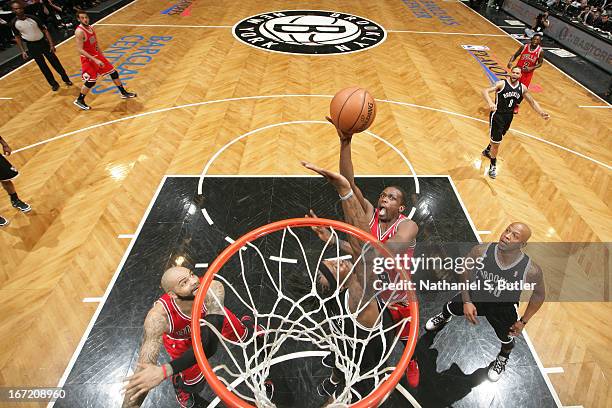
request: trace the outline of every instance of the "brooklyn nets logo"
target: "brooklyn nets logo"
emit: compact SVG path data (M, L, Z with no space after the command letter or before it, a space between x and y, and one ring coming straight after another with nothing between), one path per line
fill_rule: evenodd
M291 10L272 12L250 17L239 22L233 27L233 35L240 41L254 47L276 52L309 55L318 55L341 54L356 52L377 46L386 39L386 32L383 27L372 21L358 16L330 11L310 10Z

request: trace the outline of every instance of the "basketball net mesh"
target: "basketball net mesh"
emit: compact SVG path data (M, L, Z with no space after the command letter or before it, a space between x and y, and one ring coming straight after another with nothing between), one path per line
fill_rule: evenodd
M225 284L225 299L235 296L242 305L251 312L259 334L237 341L228 340L208 322L201 318L200 325L207 325L218 338L231 361L213 368L213 372L225 385L227 389L242 399L260 407L275 407L266 394L265 381L269 377L271 366L277 362L291 359L284 355L283 345L290 340L311 344L323 351L332 353L335 358L334 365L344 376L329 406L346 406L356 399L362 400L367 395L361 395L352 387L361 381L371 379L374 383L374 390L396 367L387 364L398 341L402 330L411 321L407 318L383 327L383 315L387 310L392 300L397 298L394 293L386 293L385 301L379 300L379 313L375 324L367 330L366 338L357 338L346 333L358 333L358 326L363 334L363 328L355 318L369 303L362 298L355 313L334 314L329 311L329 303L335 303L335 312L349 309L342 307L340 294L343 284L354 274L358 262L365 266L366 254L375 252L372 246L366 243L359 258L355 260L347 276L342 280L338 279L337 269L333 270L338 284L336 290L323 298L316 291L317 270L324 259L332 260L338 268L341 261L340 240L335 229L330 227L331 236L324 244L314 268L309 263L305 248L297 235L291 227L285 227L282 231L280 250L273 261L267 258L255 244L249 242L237 251L240 261L240 278L242 285L239 292L230 281L218 273L213 278ZM299 266L304 265L305 278L310 286L310 291L298 299L290 298L284 291L288 284L282 268L289 260L282 258L288 239L295 239L303 258L298 259ZM255 298L251 290L254 285L247 281L244 253L253 250L262 262L264 275L275 292L277 297L269 310L264 310L256 304ZM361 368L366 344L377 335L382 339L381 359L366 371ZM223 309L236 337L240 338L238 331ZM236 388L241 383L248 387L250 393L241 392ZM293 358L299 358L308 354L297 352ZM336 256L323 258L333 250ZM223 306L211 290L214 301Z

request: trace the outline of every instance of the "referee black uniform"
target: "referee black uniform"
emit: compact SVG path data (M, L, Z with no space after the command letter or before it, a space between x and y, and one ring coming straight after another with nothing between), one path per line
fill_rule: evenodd
M505 78L503 90L496 92L496 110L490 113L489 124L490 122L490 137L491 143L501 143L503 137L509 129L514 115L513 111L516 106L521 103L523 96L523 85L517 81L517 86L512 86L509 81Z
M28 53L35 61L51 87L55 92L59 86L45 60L45 57L67 85L73 85L58 58L51 49L52 43L50 44L48 39L49 35L46 26L35 16L18 13L18 17L14 18L11 23L11 28L17 42L20 47L25 58L27 58ZM27 55L25 52L22 42L27 43Z

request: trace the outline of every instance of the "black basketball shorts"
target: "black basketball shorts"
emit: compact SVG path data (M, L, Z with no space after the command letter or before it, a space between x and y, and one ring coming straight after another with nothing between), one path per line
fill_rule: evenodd
M503 137L509 129L514 115L512 112L508 113L491 112L489 124L490 124L490 137L491 143L501 143Z
M17 177L19 173L16 168L12 166L12 165L5 157L0 154L0 181L7 181Z

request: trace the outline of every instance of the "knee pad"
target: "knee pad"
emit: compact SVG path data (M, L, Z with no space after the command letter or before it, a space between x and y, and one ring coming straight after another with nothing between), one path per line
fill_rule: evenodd
M96 81L85 81L85 84L84 82L85 87L86 87L90 89L96 84Z
M119 73L118 75L117 71L112 71L114 72L110 73L110 78L114 80L119 78Z

